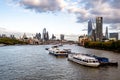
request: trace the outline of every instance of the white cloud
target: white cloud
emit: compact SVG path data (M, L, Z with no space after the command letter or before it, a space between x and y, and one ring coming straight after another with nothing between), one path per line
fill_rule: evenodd
M20 6L22 6L27 9L32 9L36 11L37 12L50 12L51 11L52 12L59 11L63 10L66 5L65 1L63 0L22 0L18 2L22 5Z
M27 9L31 9L37 12L41 12L39 13L46 12L54 12L61 11L65 10L69 12L67 13L72 13L76 15L77 22L85 22L89 20L87 19L94 18L94 19L98 16L102 16L104 20L104 23L111 24L116 24L120 23L120 11L119 13L120 8L119 3L120 5L120 0L16 0L18 1L14 0L12 0L18 3L22 6Z

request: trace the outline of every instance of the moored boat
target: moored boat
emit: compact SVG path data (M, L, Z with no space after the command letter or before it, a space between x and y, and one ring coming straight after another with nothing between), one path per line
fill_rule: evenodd
M101 64L99 62L96 58L89 56L87 56L83 54L69 54L68 56L68 60L70 60L74 62L78 63L85 66L96 67L97 67Z
M86 56L90 56L95 58L98 59L99 63L100 61L100 66L118 66L118 62L114 62L109 60L108 58L104 57L100 57L95 55L89 54L85 54Z
M51 54L55 56L63 56L67 57L70 52L71 54L71 49L65 49L62 47L60 47L56 45L52 46L51 48L44 48L49 51L49 54Z
M67 50L56 48L52 48L48 49L49 53L49 54L55 55L53 56L63 56L67 57L70 52L71 51Z
M94 55L88 54L78 54L74 53L76 54L69 54L68 56L68 60L70 60L74 62L78 63L82 65L93 67L105 66L107 65L110 66L108 65L113 66L118 66L118 62L110 62L108 58L104 57L99 57Z

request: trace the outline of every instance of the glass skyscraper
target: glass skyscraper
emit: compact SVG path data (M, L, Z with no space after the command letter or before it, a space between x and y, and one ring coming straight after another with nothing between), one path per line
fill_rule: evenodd
M97 17L96 20L96 40L101 41L102 41L103 35L102 30L103 22L103 18L101 17Z
M92 36L92 32L93 30L92 25L92 21L90 19L88 22L88 36Z

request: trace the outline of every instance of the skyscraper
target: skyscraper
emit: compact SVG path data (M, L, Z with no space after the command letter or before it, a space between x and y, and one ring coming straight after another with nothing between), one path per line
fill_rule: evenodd
M92 21L90 19L88 22L88 36L92 36L92 30L93 32L92 25Z
M40 33L36 33L35 37L39 40L41 40L41 34Z
M46 35L46 40L49 40L49 34L47 30Z
M105 38L108 39L108 27L106 27Z
M43 34L42 39L44 40L45 39L46 29L45 27L43 30Z
M46 35L46 28L43 29L43 33L42 36L43 34L42 38L44 42L45 41Z
M47 31L46 32L46 28L44 28L43 31L43 41L45 41L49 40L49 35Z
M56 37L53 33L52 35L52 40L55 40L56 38Z
M60 37L61 40L64 40L64 34L61 34Z
M102 41L103 35L102 31L103 19L102 17L97 17L96 20L96 40L101 41Z

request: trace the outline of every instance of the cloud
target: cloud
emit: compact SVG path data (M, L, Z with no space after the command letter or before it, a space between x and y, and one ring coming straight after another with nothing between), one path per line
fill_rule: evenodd
M66 10L69 13L75 14L76 16L77 21L76 22L80 23L85 22L89 21L87 20L91 18L95 19L98 16L102 16L104 20L104 23L109 24L115 24L120 23L120 8L119 3L120 5L120 0L12 0L16 3L17 3L21 4L19 5L25 8L26 9L30 9L40 13L45 12L54 12Z
M78 16L77 14L77 22L82 22L86 21L90 18L94 18L94 19L98 16L102 16L104 19L104 23L119 23L120 21L119 17L117 16L120 16L120 14L119 10L120 10L118 6L118 4L119 2L120 4L120 1L118 0L80 0L79 4L84 4L83 8L82 6L83 11L82 12L84 11L86 13L82 14L81 13L81 12L76 13L79 14ZM80 10L81 10L80 6L79 9ZM117 5L117 6L113 6L116 5ZM73 12L75 13L77 12Z
M89 29L82 29L82 31L87 31Z
M120 0L111 0L110 3L113 8L115 8L119 9L120 8L119 4L120 6Z
M5 28L1 27L0 26L0 31L7 30Z
M109 29L112 30L120 30L120 23L116 23L118 24L111 24Z
M63 10L66 5L64 0L21 0L17 1L20 5L26 9L30 9L36 11L37 12L41 12L39 13L44 12L54 12Z

